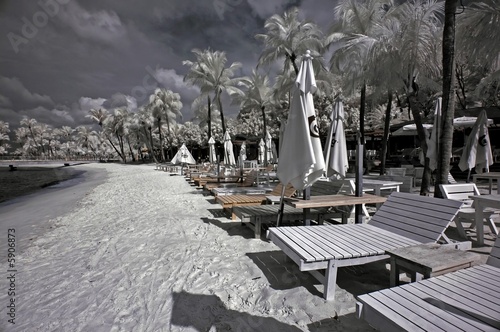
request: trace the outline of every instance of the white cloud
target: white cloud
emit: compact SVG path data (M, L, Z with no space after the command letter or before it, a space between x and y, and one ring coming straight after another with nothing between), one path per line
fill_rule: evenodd
M79 107L82 111L86 111L87 112L91 109L97 109L101 107L103 107L103 103L107 100L103 98L97 98L81 97L79 100Z
M2 91L3 98L3 102L10 102L11 106L16 109L28 107L32 107L40 105L49 106L53 106L54 104L53 100L48 96L30 92L24 85L17 77L11 78L0 76L0 91Z
M174 92L181 93L196 97L198 96L200 92L199 88L195 86L191 86L187 85L184 81L184 77L176 73L176 70L170 69L156 68L154 72L154 78L164 87Z
M277 0L273 1L265 0L246 0L252 9L253 13L254 13L262 19L266 19L275 14L281 15L284 11L285 7L289 1L285 0Z
M81 7L77 2L73 1L68 4L67 6L63 7L59 16L62 22L70 26L77 35L85 39L90 39L94 41L103 42L109 44L113 44L122 39L122 37L126 35L126 29L117 13L113 11L102 10L91 12Z

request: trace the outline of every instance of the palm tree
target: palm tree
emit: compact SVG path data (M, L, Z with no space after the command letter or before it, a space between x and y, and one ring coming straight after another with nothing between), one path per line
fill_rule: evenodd
M31 138L39 151L39 153L45 154L45 151L42 143L42 138L40 132L40 128L36 119L32 118L29 118L25 116L20 122L21 127L22 126L26 126L31 136ZM40 136L40 142L38 142L36 137L37 137Z
M241 90L237 87L240 78L234 78L235 71L242 66L239 62L232 63L229 67L225 67L227 60L225 52L206 50L202 51L194 48L192 52L196 55L196 62L185 60L182 64L190 66L190 70L183 79L190 85L198 86L201 90L201 94L198 98L203 100L212 93L215 94L211 101L215 101L220 112L222 128L225 133L226 127L221 98L222 94L225 92L231 96L236 94L242 94ZM211 113L210 104L210 98L208 112ZM211 131L209 126L209 136ZM201 103L198 99L196 102Z
M91 113L85 116L88 117L98 122L98 123L102 130L103 124L108 115L108 111L107 110L103 108L99 108L99 109L91 109L90 108L89 113Z
M4 141L10 141L10 138L8 134L10 131L8 122L0 121L0 155L5 154L7 153L7 149L11 147L10 146L10 145Z
M180 100L180 95L169 90L161 89L157 88L150 97L150 101L149 106L156 121L156 123L159 133L160 142L161 160L165 162L165 156L163 147L162 122L165 121L167 126L167 135L170 135L170 128L171 124L176 124L175 120L177 116L183 117L180 111L182 107L182 103Z
M125 164L126 162L126 155L124 149L125 137L127 133L127 129L125 125L126 120L127 116L127 111L124 109L115 109L113 114L109 116L104 120L103 125L105 135L111 145L115 151ZM119 150L116 146L111 138L111 134L115 138L118 144Z
M257 34L256 38L264 43L264 48L260 56L258 62L258 66L270 64L280 59L285 58L283 70L286 72L292 67L296 75L300 69L297 64L303 54L309 49L314 58L315 65L320 60L320 56L323 51L323 38L320 30L317 25L311 22L299 20L299 12L298 8L294 7L287 11L282 15L275 14L266 20L264 26L266 30L266 34Z
M262 75L253 70L251 78L242 78L241 85L245 86L246 90L244 96L236 96L235 100L240 103L241 113L247 113L256 110L260 110L262 115L263 123L263 127L262 138L265 143L265 152L268 148L267 145L266 134L267 130L266 111L273 106L273 95L274 91L271 87L269 79L267 75ZM268 162L267 157L267 153L265 153L265 158L264 163L266 166Z

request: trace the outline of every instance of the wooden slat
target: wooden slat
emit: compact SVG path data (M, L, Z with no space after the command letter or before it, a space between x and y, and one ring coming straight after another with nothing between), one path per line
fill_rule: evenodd
M308 208L331 207L348 205L367 204L372 204L381 203L385 202L386 198L370 194L363 194L362 198L351 195L337 195L315 196L311 196L311 200L305 200L294 198L287 198L285 201L292 206L296 208Z

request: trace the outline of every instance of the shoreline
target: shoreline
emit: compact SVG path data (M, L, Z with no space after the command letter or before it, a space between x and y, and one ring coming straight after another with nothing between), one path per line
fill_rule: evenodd
M39 188L30 188L31 191L8 199L0 202L0 233L7 234L7 229L14 228L16 231L16 236L18 243L18 250L21 252L28 248L31 242L38 238L43 238L47 231L55 227L55 220L73 211L78 207L78 203L96 187L106 181L107 177L107 173L105 169L95 169L83 166L73 166L76 168L71 170L71 177L44 186Z

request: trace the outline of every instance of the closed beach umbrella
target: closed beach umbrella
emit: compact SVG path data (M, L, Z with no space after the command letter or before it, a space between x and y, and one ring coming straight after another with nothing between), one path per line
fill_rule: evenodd
M272 159L271 160L272 163L277 163L278 161L278 155L276 145L274 141L272 141L271 144Z
M233 145L231 141L231 137L227 131L224 135L224 164L227 165L235 165L236 163L233 150Z
M272 145L272 137L269 132L270 131L266 131L266 145L267 151L266 155L267 159L267 163L272 163L274 158L273 156Z
M326 143L324 153L326 165L326 173L328 177L338 175L344 178L349 167L346 140L344 130L344 109L341 101L337 100L331 115L331 124Z
M464 148L458 165L461 170L464 171L468 169L470 174L470 170L475 167L476 173L481 174L484 170L489 171L489 166L493 164L493 158L490 141L488 130L488 121L486 111L482 110L477 119L466 142L465 148Z
M241 146L240 153L240 159L242 163L243 161L247 160L246 149L246 144L244 141Z
M303 57L300 69L293 90L292 100L284 135L278 166L277 175L284 186L290 183L298 190L302 190L310 186L321 177L324 171L325 164L320 141L313 102L313 94L317 89L312 65L312 61L309 50Z
M264 164L265 154L265 143L263 139L261 137L259 144L259 155L258 159L260 164Z
M216 162L217 160L215 148L215 140L211 136L209 140L208 142L209 146L209 160L212 164Z
M432 171L437 168L438 152L439 143L439 139L441 124L441 109L442 99L443 98L439 97L436 102L434 119L434 123L432 129L429 141L427 144L428 146L426 155L429 159L429 167Z
M174 164L196 164L196 161L191 154L185 145L186 144L183 144L171 161Z

